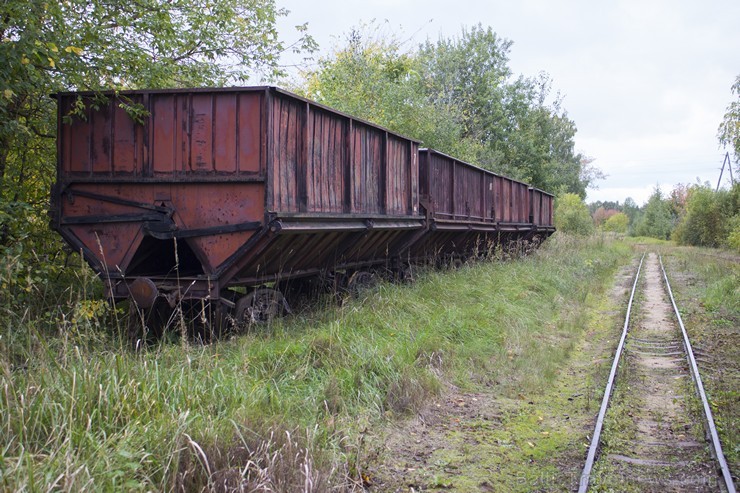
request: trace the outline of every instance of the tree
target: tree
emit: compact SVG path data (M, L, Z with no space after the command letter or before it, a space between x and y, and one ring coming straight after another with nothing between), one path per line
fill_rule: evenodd
M594 225L598 228L604 225L605 222L611 217L619 212L615 209L606 209L603 207L599 207L592 215Z
M502 144L513 123L507 114L505 102L526 104L523 92L507 87L506 82L511 77L511 70L508 65L511 41L499 37L490 27L486 28L479 24L469 29L463 28L460 36L447 38L440 37L435 44L428 40L418 48L418 57L424 93L435 107L455 107L455 116L462 128L462 137L483 144L488 152L480 152L477 161L485 167L500 163L503 157L503 148L497 149L493 143Z
M640 209L636 202L631 197L627 197L621 209L628 217L630 226L634 226L637 222L637 220L640 214Z
M351 30L345 44L330 55L319 60L317 69L305 73L303 84L294 90L308 98L422 141L424 145L438 149L462 159L473 159L475 144L469 140L464 139L462 129L453 115L451 107L433 104L422 91L418 59L402 50L402 44L395 36L384 34L376 23Z
M729 104L723 119L718 129L718 138L721 145L730 147L734 154L736 164L740 164L740 76L739 74L731 88L731 92L736 95L737 99Z
M585 199L588 184L600 176L590 164L588 158L574 152L575 124L561 107L562 99L556 94L553 103L546 104L551 95L552 82L544 72L535 77L512 78L512 72L508 64L511 41L501 38L491 29L478 24L469 29L464 29L459 37L441 38L435 43L427 42L420 47L418 55L421 63L425 91L432 102L455 106L463 129L463 136L479 144L475 161L480 166L529 182L538 187L557 193L576 193Z
M561 232L579 235L590 235L593 231L593 223L587 207L579 195L570 193L566 193L556 199L555 205L554 218L556 228Z
M656 186L645 207L643 213L635 227L634 233L638 236L647 236L665 240L669 239L674 226L674 218L671 213L670 203L664 199L660 187Z

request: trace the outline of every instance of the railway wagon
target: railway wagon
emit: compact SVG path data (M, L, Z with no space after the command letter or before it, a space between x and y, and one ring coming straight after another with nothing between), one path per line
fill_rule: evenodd
M530 186L530 198L531 202L530 206L531 214L530 220L537 229L538 233L543 231L546 237L555 232L554 221L554 196L547 192Z
M140 308L163 312L185 300L210 300L235 311L237 318L270 316L283 302L278 283L339 271L348 279L356 272L398 259L412 236L426 225L419 206L418 142L273 87L133 91L106 95L104 99L89 93L58 93L58 149L57 182L52 191L52 225L102 277L110 299L132 298ZM126 107L139 107L137 119Z
M553 196L519 181L511 179L478 167L431 149L420 149L420 199L428 225L414 237L410 246L409 256L414 259L434 258L446 262L458 263L467 257L488 253L491 248L522 240L542 240L554 232L552 213Z

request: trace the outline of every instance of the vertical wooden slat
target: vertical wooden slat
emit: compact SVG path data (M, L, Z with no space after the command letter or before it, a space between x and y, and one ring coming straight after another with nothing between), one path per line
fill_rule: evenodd
M215 171L221 173L234 173L238 170L239 151L238 98L236 93L215 93L212 154Z
M153 140L153 127L156 126L151 123L155 121L156 115L156 110L153 104L152 99L148 93L143 96L144 102L144 106L148 109L151 116L145 120L145 125L140 134L142 138L141 152L142 162L141 160L142 172L142 176L153 176L151 148L152 148L151 144Z
M343 163L344 183L343 208L343 212L350 213L352 209L352 202L353 198L352 193L352 170L355 166L353 151L354 146L353 135L353 120L349 119L345 132L345 151Z
M388 209L387 199L388 193L387 189L388 157L388 133L383 131L381 143L381 153L379 184L378 188L380 193L380 211L378 212L385 214Z
M296 106L295 116L296 126L294 133L296 141L296 165L297 171L296 175L298 202L298 210L301 212L306 212L308 208L308 201L309 175L308 171L309 163L308 152L309 126L308 122L310 111L310 104L307 102L300 107ZM316 163L312 162L311 165L315 174Z
M261 152L260 163L261 171L264 172L266 178L265 191L265 209L267 212L276 210L276 201L274 195L275 187L273 183L275 179L272 170L272 147L274 144L274 137L271 124L274 117L273 113L272 96L269 88L264 91L261 102L262 111L260 112L262 116L260 120L261 129L260 136L260 144Z

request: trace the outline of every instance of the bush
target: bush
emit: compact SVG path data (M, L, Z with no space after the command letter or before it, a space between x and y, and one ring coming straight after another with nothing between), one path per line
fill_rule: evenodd
M740 239L740 189L740 185L735 185L731 191L721 190L716 192L705 186L695 186L690 189L687 205L687 212L673 234L673 239L680 244L713 247L725 245L735 248Z
M588 235L592 233L594 229L593 222L587 206L577 194L567 193L559 197L556 201L554 218L556 227L562 232L580 235Z
M735 214L731 221L731 227L730 232L727 239L727 246L732 249L740 253L740 214Z
M629 222L629 217L624 213L620 212L613 215L606 220L602 228L606 231L620 233L626 233L628 228Z

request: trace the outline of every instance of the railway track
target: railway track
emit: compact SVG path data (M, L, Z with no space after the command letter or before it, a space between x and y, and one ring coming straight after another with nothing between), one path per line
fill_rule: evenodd
M636 273L621 337L617 348L579 485L579 493L586 493L591 486L610 491L656 491L735 492L735 486L724 456L690 342L677 307L660 257L652 253L643 256ZM619 416L611 417L611 426L607 433L608 445L602 449L602 433L608 409ZM639 306L633 308L633 303L637 298Z

